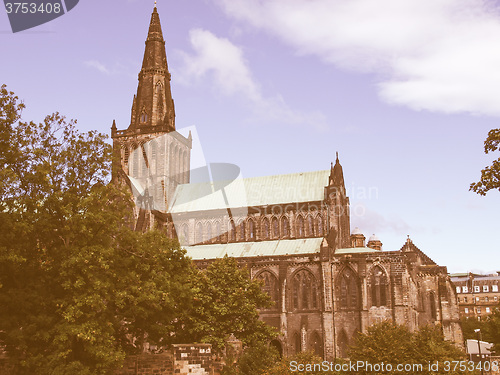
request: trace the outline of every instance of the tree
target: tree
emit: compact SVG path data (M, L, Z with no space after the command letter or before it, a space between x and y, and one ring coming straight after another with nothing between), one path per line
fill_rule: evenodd
M489 190L496 189L500 190L500 157L492 162L492 165L484 168L481 172L481 178L479 182L473 183L470 186L470 190L471 190L481 195L485 195ZM484 143L484 150L486 154L499 150L500 142L500 128L498 129L493 129L489 131L488 136Z
M271 298L261 290L262 285L260 281L251 280L247 268L240 269L235 259L226 256L211 263L206 270L194 272L193 280L194 290L193 308L185 313L183 318L185 341L192 342L203 342L212 344L216 351L222 350L228 337L232 333L247 346L253 346L260 342L267 342L275 336L274 330L258 319L258 309L272 306Z
M331 362L323 362L323 360L312 352L301 352L292 356L284 358L280 361L269 367L262 372L261 375L318 375L329 374L333 375L338 374L345 374L345 371L336 371L334 366L332 370L331 364L338 365L343 364L339 361ZM303 368L299 366L303 364Z
M105 135L94 131L82 134L77 131L74 122L68 122L57 113L46 117L42 124L20 121L23 104L3 86L0 93L0 125L2 130L0 156L1 167L0 194L0 340L19 374L105 374L119 365L126 355L140 350L144 341L162 345L173 341L178 316L191 304L190 264L179 244L154 231L144 235L132 231L122 219L131 213L131 201L128 195L114 184L109 184L112 152Z
M417 372L414 367L397 373L406 374L420 373L425 374L462 374L468 372L458 371L449 371L442 365L447 361L456 361L465 360L465 353L450 342L445 341L439 328L434 326L423 327L417 332L410 332L406 326L398 325L388 321L369 327L366 333L358 334L354 345L350 348L349 355L352 362L362 361L373 365L383 363L396 369L398 364L423 365ZM440 364L438 371L428 368L429 363L436 363L437 360ZM364 368L356 372L360 374L368 374L377 372Z

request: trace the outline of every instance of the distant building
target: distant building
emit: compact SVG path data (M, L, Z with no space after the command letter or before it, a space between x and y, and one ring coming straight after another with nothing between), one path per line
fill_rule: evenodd
M175 132L175 111L170 89L170 80L159 16L155 6L151 19L137 93L133 100L130 126L120 131L113 122L112 133L114 150L119 159L114 168L114 178L127 184L136 196L135 229L143 231L152 226L160 228L172 237L177 238L200 268L205 268L215 259L226 255L237 258L240 264L247 267L252 278L262 280L264 289L275 303L272 307L260 312L261 319L279 330L279 338L272 343L285 356L309 349L328 360L345 356L357 333L366 331L370 325L386 320L405 325L413 331L426 324L440 325L446 339L461 344L462 340L456 295L445 267L439 266L408 239L399 250L382 251L382 241L373 234L365 245L365 237L357 227L351 234L349 198L346 193L343 170L338 157L328 170L241 179L235 181L190 183L189 167L192 139Z
M458 298L460 315L461 317L481 319L492 313L494 308L498 307L500 296L500 271L496 275L485 275L470 273L459 273L450 275L452 281L455 287Z

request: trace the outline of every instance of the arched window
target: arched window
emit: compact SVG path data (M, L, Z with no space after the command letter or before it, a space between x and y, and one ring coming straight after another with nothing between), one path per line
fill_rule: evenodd
M208 222L206 228L207 238L206 236L207 240L207 241L212 242L213 242L212 233L212 226L210 222Z
M240 239L241 241L245 241L246 237L245 225L245 221L242 221L240 224Z
M296 332L293 337L293 342L295 353L299 353L302 351L301 338L299 333L297 332Z
M148 151L148 147L147 143L141 145L142 156L141 161L141 176L144 177L148 176L148 157L147 153Z
M262 222L262 238L264 239L268 239L269 237L269 220L266 218L264 218Z
M322 357L323 357L323 348L322 341L318 332L314 332L312 336L311 337L310 344L310 348L317 356Z
M143 123L147 122L148 118L148 116L144 109L141 113L140 120L141 123Z
M158 81L156 85L156 94L160 94L162 91L162 86L161 82Z
M304 310L317 309L318 305L318 298L317 293L318 291L315 278L313 274L309 271L304 269L299 271L294 275L292 283L292 305L293 309Z
M125 144L124 151L124 164L128 164L129 157L130 151L128 146L126 145Z
M275 217L273 217L272 222L272 237L275 239L279 238L279 223L277 218Z
M380 266L376 266L372 271L371 280L371 306L387 306L387 278L384 271Z
M255 278L263 281L262 290L269 295L274 304L270 309L275 309L279 308L279 288L278 281L275 275L268 271L263 271Z
M251 219L248 221L249 237L251 241L255 240L255 223L253 219Z
M320 215L318 215L317 220L317 235L319 236L323 236L323 223L322 216Z
M432 293L429 293L430 305L430 310L432 319L436 320L437 318L436 300L435 297L434 293L430 292Z
M299 238L304 237L304 220L302 216L298 216L297 221L297 237Z
M307 235L311 237L313 237L315 234L314 227L314 223L313 218L310 214L307 218Z
M236 241L236 229L235 224L233 220L231 220L230 223L229 227L229 231L230 241Z
M351 269L346 268L341 276L337 287L337 291L340 298L340 307L346 309L357 309L358 307L359 292L356 277Z
M290 232L289 221L287 217L285 216L284 215L281 219L281 226L282 230L283 238L287 238L290 236Z
M201 222L198 222L196 225L196 243L202 243L203 241L203 228Z
M342 358L347 358L347 355L349 344L348 338L346 333L344 329L342 329L338 337L338 341L339 357Z

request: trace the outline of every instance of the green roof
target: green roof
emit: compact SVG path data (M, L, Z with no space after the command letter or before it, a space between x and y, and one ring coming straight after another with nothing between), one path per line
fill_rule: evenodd
M181 213L232 208L248 207L292 203L299 203L324 200L324 187L328 184L329 170L320 171L238 179L226 184L222 182L216 182L194 183L179 185L176 190L169 209L169 213ZM225 187L221 191L220 186Z
M249 257L268 256L291 255L310 254L319 253L323 237L318 238L297 239L285 240L279 240L255 242L246 242L222 244L199 245L193 246L186 246L187 255L194 260L211 259L221 258L226 255L230 257Z

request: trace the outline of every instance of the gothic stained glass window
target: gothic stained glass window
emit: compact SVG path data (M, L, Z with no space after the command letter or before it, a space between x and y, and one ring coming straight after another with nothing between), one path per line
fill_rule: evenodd
M262 290L270 296L274 304L270 309L277 309L279 306L279 288L278 281L275 275L268 271L262 271L257 277L258 280L262 280L264 285L262 286Z
M356 278L352 271L350 269L346 269L340 277L338 290L339 294L340 306L341 308L350 309L357 309L358 307L359 294L358 285Z
M387 278L383 270L380 266L376 266L372 271L371 282L371 306L387 306Z
M288 218L284 216L284 217L281 218L281 222L282 232L284 238L288 238L290 235L290 231Z
M437 319L437 315L436 302L434 293L429 293L430 305L430 310L432 319L436 320Z
M299 216L297 220L297 237L304 237L304 219L301 217L303 216Z
M262 235L263 239L268 239L269 237L269 220L266 218L264 218L262 224Z
M255 223L253 219L250 219L248 223L249 232L249 236L250 240L255 240Z
M275 216L272 220L272 235L274 239L279 238L279 223L277 218Z
M292 283L292 305L293 309L304 310L316 309L318 306L318 290L315 278L313 274L309 271L304 269L305 270L298 271L294 276Z

